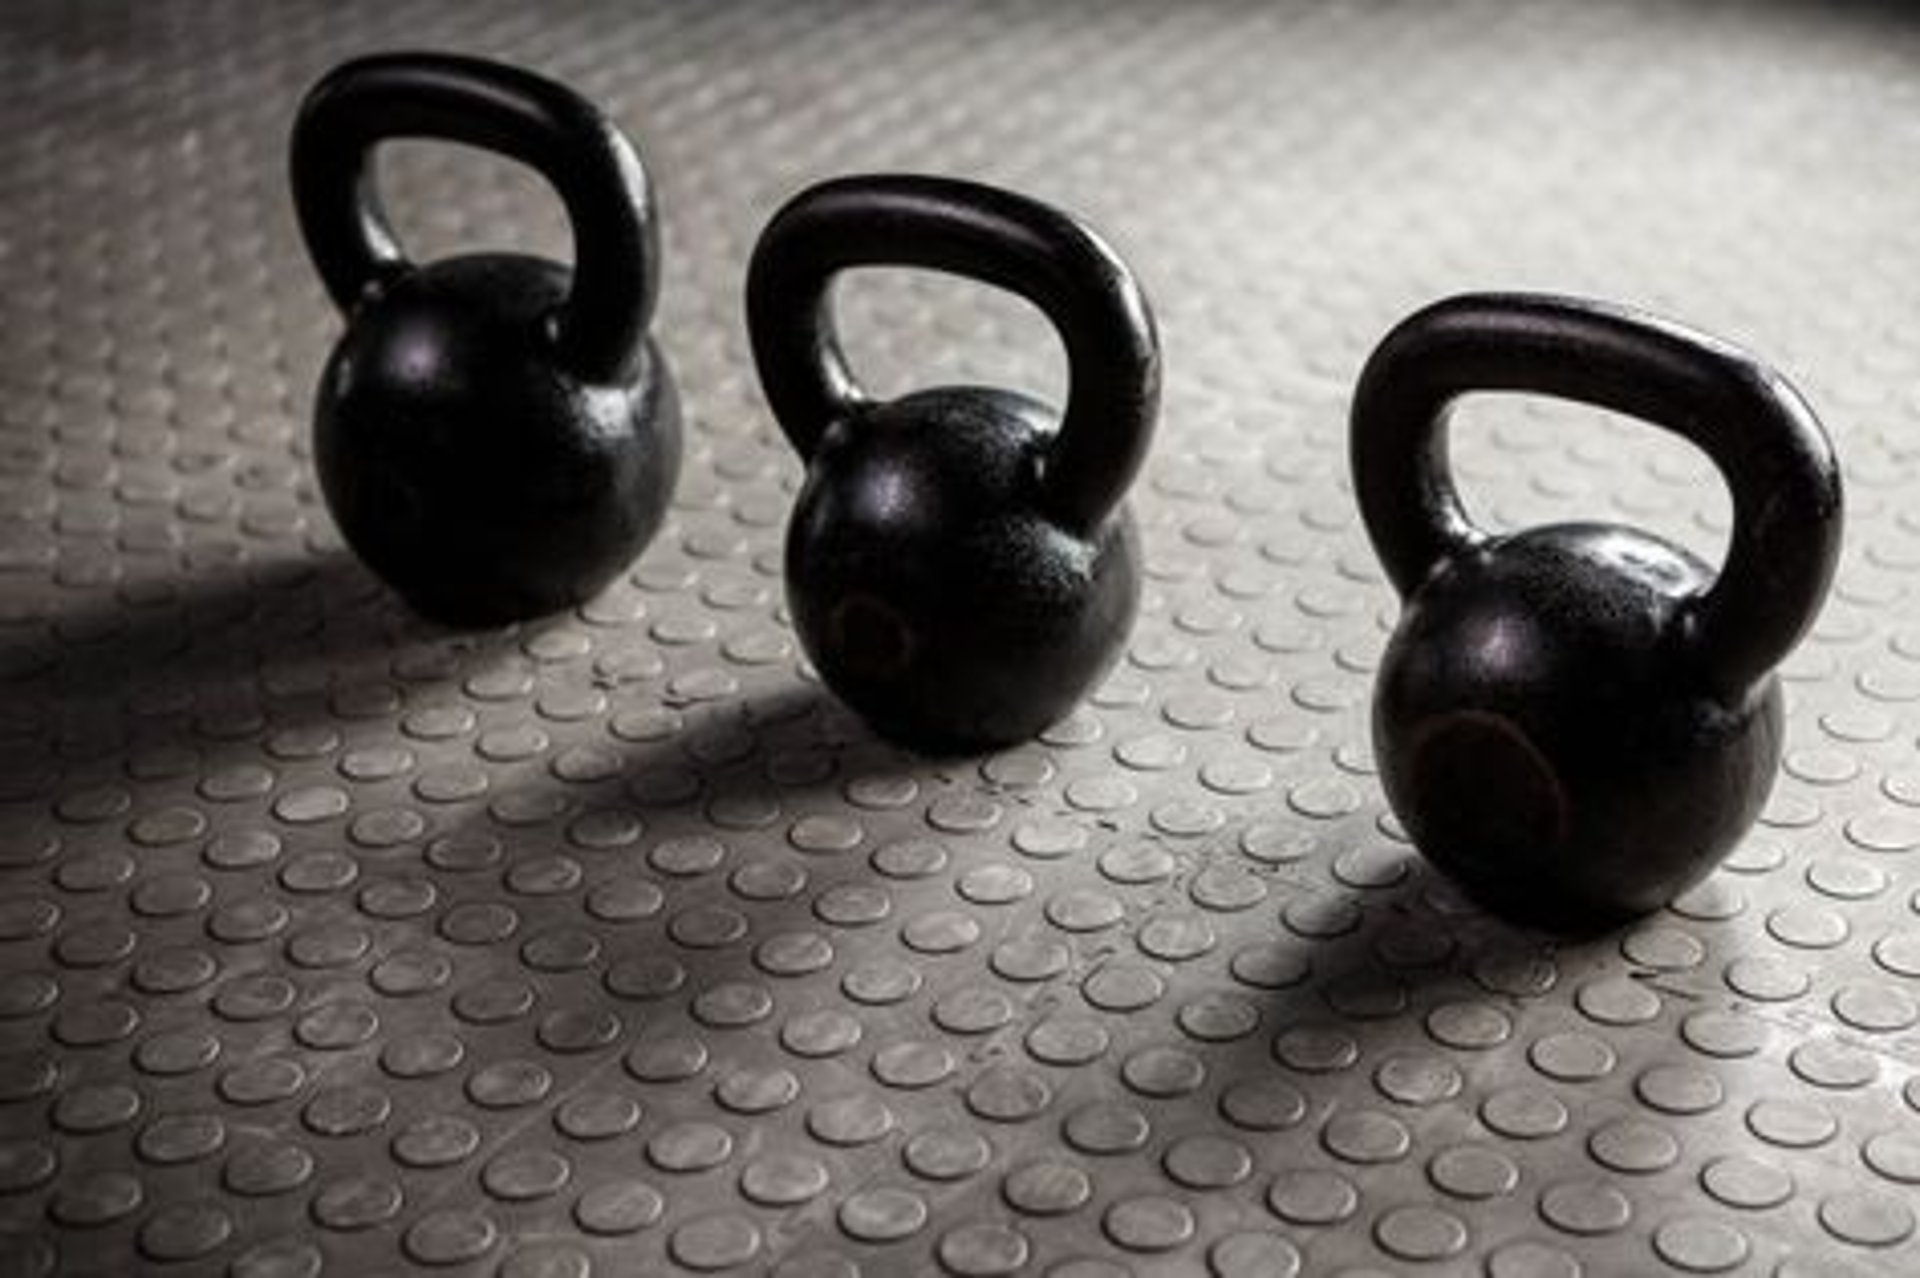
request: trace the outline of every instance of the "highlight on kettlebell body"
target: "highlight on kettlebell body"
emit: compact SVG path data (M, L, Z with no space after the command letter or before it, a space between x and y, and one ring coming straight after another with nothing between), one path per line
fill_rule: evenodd
M291 178L296 211L313 263L348 323L319 380L313 418L313 454L322 493L348 546L420 614L453 625L492 625L558 611L598 593L642 551L663 520L681 465L681 411L673 377L648 333L657 291L659 257L651 188L636 148L600 110L561 84L500 63L434 53L393 53L348 62L328 74L307 95L292 131ZM403 137L448 140L497 152L530 165L552 184L565 206L575 234L575 269L526 255L491 253L416 264L403 256L372 179L372 152L381 141Z
M974 183L923 176L858 176L827 182L797 195L771 220L751 257L746 302L754 357L772 411L807 467L789 527L785 572L790 610L803 647L827 686L885 736L923 751L974 750L1022 741L1064 715L1112 665L1132 626L1139 599L1139 535L1124 498L1150 444L1158 413L1161 356L1151 312L1131 272L1110 247L1080 222L1031 198ZM1071 385L1063 410L1003 389L944 386L878 402L861 389L841 350L828 301L829 284L844 269L882 264L965 275L1033 301L1061 332Z
M1518 922L1575 931L1605 928L1662 906L1710 872L1753 824L1774 782L1786 726L1776 669L1811 626L1824 600L1841 549L1841 476L1827 436L1801 395L1755 357L1703 334L1603 303L1534 295L1467 295L1440 302L1403 321L1374 350L1355 389L1349 434L1353 480L1365 527L1404 608L1379 670L1372 713L1375 751L1388 801L1420 851L1481 904ZM1638 528L1571 522L1495 536L1471 523L1449 478L1444 451L1449 410L1460 397L1485 390L1557 396L1640 418L1681 435L1707 453L1726 478L1735 510L1729 550L1718 572L1677 546Z

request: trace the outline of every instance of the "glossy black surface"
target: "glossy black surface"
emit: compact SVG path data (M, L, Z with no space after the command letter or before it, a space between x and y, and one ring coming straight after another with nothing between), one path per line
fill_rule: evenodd
M1778 765L1784 721L1775 667L1806 632L1822 602L1840 550L1842 489L1831 447L1812 412L1783 379L1745 354L1695 332L1599 304L1550 297L1485 295L1448 299L1402 322L1372 355L1355 392L1351 436L1354 483L1367 530L1406 606L1380 667L1374 706L1374 748L1388 799L1418 848L1474 897L1511 919L1570 931L1602 928L1659 907L1710 871L1743 835L1765 802ZM1494 537L1473 526L1460 506L1446 463L1448 407L1472 391L1528 391L1578 400L1664 425L1702 447L1726 475L1736 512L1727 561L1719 573L1654 535L1611 525L1563 524Z
M1151 314L1131 274L1110 249L1079 223L1033 200L976 184L922 177L860 177L826 183L797 196L771 222L754 253L746 297L755 357L773 412L809 467L789 528L786 565L789 604L803 645L826 684L882 733L919 749L960 751L1017 742L1061 717L1111 665L1137 611L1139 539L1122 499L1148 448L1159 405L1159 352ZM1058 327L1068 354L1071 391L1062 415L1026 397L984 388L941 388L876 403L858 387L839 349L826 296L834 275L852 266L891 264L947 271L998 285L1032 300Z
M320 380L314 411L314 457L324 495L344 538L365 563L424 615L453 625L490 625L555 611L595 594L635 558L658 528L677 477L681 450L680 404L666 364L646 335L658 286L652 197L638 155L616 126L569 89L520 70L481 60L437 54L389 54L344 64L309 93L294 127L291 166L296 210L316 267L349 323ZM492 254L415 265L403 257L372 183L371 152L380 141L398 137L438 138L483 147L523 161L548 178L565 203L576 236L576 269L525 256Z

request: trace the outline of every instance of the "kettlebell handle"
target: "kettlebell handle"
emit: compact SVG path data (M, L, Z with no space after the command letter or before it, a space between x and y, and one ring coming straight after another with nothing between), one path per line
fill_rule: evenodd
M1060 332L1069 364L1069 391L1060 426L1046 448L1040 477L1042 510L1053 521L1084 536L1095 530L1118 505L1146 456L1159 406L1160 362L1157 333L1148 304L1127 266L1092 231L1060 211L1014 193L959 180L916 176L857 176L826 182L801 193L780 210L763 233L750 264L746 301L751 342L766 396L779 423L803 458L809 458L829 425L874 404L847 366L829 306L829 286L840 271L861 266L906 266L945 272L1002 288L1034 303Z
M1841 541L1842 482L1830 442L1810 408L1780 375L1737 348L1681 326L1600 303L1548 296L1488 294L1445 299L1404 320L1381 342L1361 373L1352 405L1350 444L1353 481L1363 520L1390 580L1404 600L1447 559L1467 552L1488 537L1464 512L1449 471L1446 427L1453 402L1464 394L1487 391L1542 394L1581 402L1661 425L1702 449L1724 474L1735 513L1728 552L1715 584L1686 602L1683 625L1705 670L1728 691L1751 687L1783 660L1814 620L1835 569Z
M291 175L296 214L313 261L334 302L349 316L363 298L411 269L386 216L373 177L371 154L380 141L404 137L439 139L478 147L521 161L542 175L560 195L573 227L576 259L571 290L556 325L562 362L585 381L625 381L638 359L656 301L658 249L650 184L633 145L607 116L568 88L525 71L476 58L436 53L391 53L351 61L336 68L315 86L300 107L291 138Z

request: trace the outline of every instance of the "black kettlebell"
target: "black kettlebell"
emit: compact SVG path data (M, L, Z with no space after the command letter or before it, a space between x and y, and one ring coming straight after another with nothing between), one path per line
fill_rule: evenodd
M640 552L661 524L680 467L680 407L669 369L647 334L657 289L657 244L649 182L635 149L612 122L573 91L525 71L473 58L411 52L372 57L340 65L309 92L292 131L291 176L296 210L314 265L349 323L319 381L312 445L322 491L347 544L419 613L453 625L490 625L555 611L597 593ZM401 136L442 139L496 151L538 170L560 194L575 232L576 268L522 255L472 254L418 266L405 258L389 226L374 183L371 159L376 143Z
M1408 318L1385 338L1365 366L1353 400L1350 443L1354 485L1367 531L1405 607L1379 670L1373 712L1374 749L1388 799L1418 849L1481 904L1515 921L1575 932L1603 928L1662 906L1717 865L1759 814L1776 772L1785 724L1775 667L1806 632L1824 599L1841 545L1841 481L1829 442L1811 410L1781 376L1741 351L1693 331L1601 304L1549 297L1484 295L1447 299ZM1660 424L1699 446L1726 476L1735 509L1729 552L1718 575L1688 552L1648 533L1610 524L1574 522L1494 536L1469 521L1449 475L1446 426L1452 401L1471 392L1525 392L1566 398Z
M756 248L748 275L747 308L754 355L773 412L808 467L788 531L785 565L789 606L804 648L826 684L884 735L916 748L938 751L993 747L1024 739L1060 717L1110 666L1136 615L1139 590L1138 533L1122 497L1148 451L1159 400L1159 344L1147 304L1126 266L1086 226L1036 201L982 185L929 177L875 176L834 180L800 194L775 215ZM1068 356L1070 389L1064 413L1008 391L975 387L932 388L878 403L857 385L840 349L828 305L829 284L844 269L883 264L950 272L1003 288L1032 301L1058 328Z

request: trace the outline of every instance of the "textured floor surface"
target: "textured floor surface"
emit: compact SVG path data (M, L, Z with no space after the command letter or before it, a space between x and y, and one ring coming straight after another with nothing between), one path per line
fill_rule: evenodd
M0 1274L589 1274L968 1275L1612 1274L1889 1275L1920 1273L1920 472L1920 18L1866 3L762 5L6 4L0 23ZM1592 293L1652 307L1754 346L1801 384L1845 454L1851 529L1835 597L1787 671L1792 723L1784 771L1762 824L1716 876L1657 917L1602 941L1560 948L1479 916L1422 869L1386 817L1365 739L1368 680L1395 612L1346 491L1343 411L1359 361L1395 318L1445 291L1518 286ZM799 470L758 399L738 303L747 251L777 202L818 176L883 167L967 174L1026 189L1086 214L1138 268L1163 320L1170 383L1158 451L1133 498L1151 560L1144 611L1123 663L1085 707L1029 745L985 760L919 762L880 745L805 677L782 611L778 548ZM661 187L668 269L658 330L690 405L688 468L668 527L624 581L576 614L504 632L451 636L413 620L339 549L306 465L308 396L338 327L291 227L283 142L298 94L337 58L398 44L504 55L570 81L610 107L642 143ZM1614 517L1720 552L1728 506L1705 461L1652 430L1550 404L1474 404L1456 446L1469 497L1491 521ZM883 389L968 377L1058 392L1062 356L1034 313L980 288L880 272L846 290L850 348ZM416 255L479 245L569 253L557 202L521 171L455 149L404 143L385 164L390 201Z

